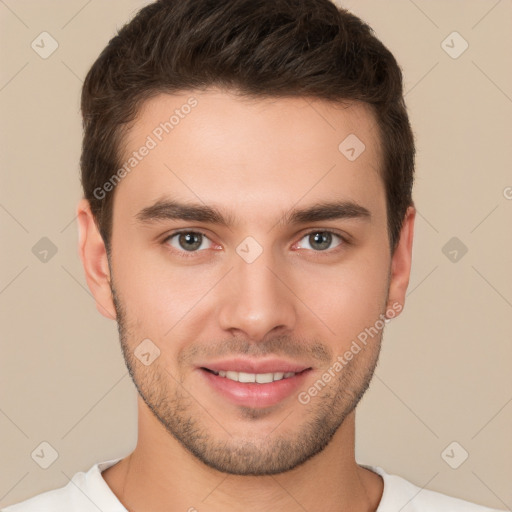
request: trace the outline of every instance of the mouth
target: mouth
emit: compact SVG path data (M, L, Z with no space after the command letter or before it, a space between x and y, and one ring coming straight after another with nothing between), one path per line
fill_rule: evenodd
M245 383L251 383L266 384L285 379L289 379L310 369L310 367L299 372L281 372L259 373L253 373L224 370L215 371L208 368L203 367L200 369L213 373L213 374L236 382Z
M303 383L313 368L308 366L281 361L251 361L238 359L234 360L208 364L196 367L206 385L222 398L236 405L257 408L269 407L278 404L295 393Z

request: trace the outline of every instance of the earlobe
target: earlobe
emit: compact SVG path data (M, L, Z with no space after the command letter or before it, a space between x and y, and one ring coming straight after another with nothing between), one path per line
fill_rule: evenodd
M111 319L116 319L115 307L114 307L110 285L110 272L106 250L104 242L97 228L89 203L86 199L81 199L77 207L77 214L79 234L79 241L78 245L79 255L83 265L88 286L95 300L97 309L105 317Z
M400 234L400 239L394 252L391 261L389 293L388 296L388 307L400 312L402 311L404 306L406 293L409 282L412 260L412 250L413 244L414 224L416 212L414 206L410 206L407 210L405 215Z

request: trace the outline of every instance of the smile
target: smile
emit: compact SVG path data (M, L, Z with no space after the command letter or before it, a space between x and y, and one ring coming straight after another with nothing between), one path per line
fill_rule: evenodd
M202 366L198 367L199 373L203 382L218 396L227 401L239 406L262 408L273 406L295 395L304 385L305 381L311 373L312 368L298 365L269 363L267 368L250 368L250 364L245 365L244 371L237 371L237 362L225 363L211 365L215 369ZM238 369L242 366L245 364L238 364ZM231 369L224 369L229 365Z
M266 384L295 376L298 373L292 372L257 373L252 373L223 370L216 371L205 368L205 370L209 371L219 376L241 383L253 383Z

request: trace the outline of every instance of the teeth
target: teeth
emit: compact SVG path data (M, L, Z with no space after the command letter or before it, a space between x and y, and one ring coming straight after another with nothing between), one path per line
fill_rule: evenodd
M218 375L229 379L243 383L269 383L280 380L292 377L297 373L293 372L286 372L264 373L258 374L242 372L230 371L219 370L218 372L213 372Z
M272 373L268 373L264 374L256 374L255 377L255 381L258 383L269 383L273 382L274 378L274 374Z
M252 374L243 372L239 372L238 375L238 381L243 383L247 383L256 382L256 374Z

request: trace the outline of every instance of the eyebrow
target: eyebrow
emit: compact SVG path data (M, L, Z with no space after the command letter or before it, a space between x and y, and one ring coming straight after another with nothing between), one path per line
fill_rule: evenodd
M183 203L168 199L161 199L152 205L144 208L136 214L137 222L141 224L150 224L165 220L181 220L210 223L220 225L228 228L236 223L236 217L232 214L225 215L215 207L197 203ZM352 201L342 200L344 201L324 202L317 203L302 209L295 208L283 214L277 224L282 225L290 225L329 220L344 219L358 219L367 221L371 220L371 212L366 208Z

